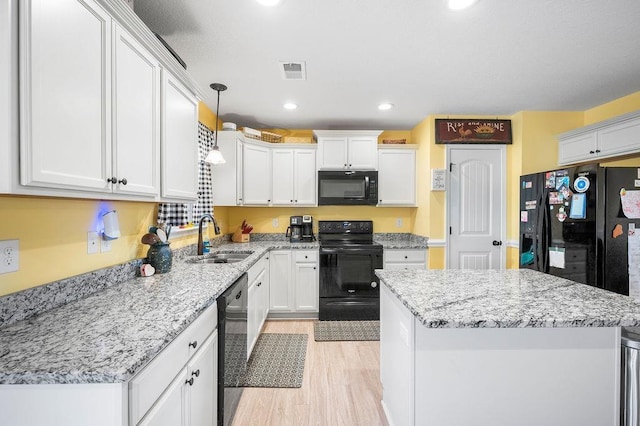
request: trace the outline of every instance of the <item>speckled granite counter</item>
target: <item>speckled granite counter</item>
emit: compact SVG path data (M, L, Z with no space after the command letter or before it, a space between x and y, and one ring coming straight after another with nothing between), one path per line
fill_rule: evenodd
M0 329L0 384L71 383L115 383L127 381L182 331L226 289L268 251L274 249L313 249L318 247L317 243L290 243L286 241L260 241L240 244L231 243L215 247L216 250L235 251L254 251L252 255L240 262L232 264L195 264L176 258L171 272L146 278L139 277L114 285L87 297L51 310L31 318Z
M432 328L483 328L564 327L611 327L640 325L640 304L628 297L553 276L529 270L476 271L460 270L377 270L376 274L381 280L416 317L424 326Z
M384 249L427 249L428 239L427 237L418 236L414 234L406 233L374 233L374 241L381 244Z

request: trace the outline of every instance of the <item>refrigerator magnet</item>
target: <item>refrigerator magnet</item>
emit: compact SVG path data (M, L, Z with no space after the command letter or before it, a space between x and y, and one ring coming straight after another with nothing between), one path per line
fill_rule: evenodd
M584 193L588 190L590 186L590 182L588 178L584 176L580 176L574 180L573 186L576 192L580 193Z
M528 211L521 211L521 222L524 223L528 222Z
M556 204L562 204L564 199L561 193L557 192L549 192L549 203L553 205Z
M567 217L566 213L562 212L560 212L556 214L557 219L561 222L564 222Z
M555 172L547 172L545 175L545 187L548 188L555 188L556 176Z
M623 235L623 229L621 224L616 224L612 232L612 238L614 238L614 239L622 235Z

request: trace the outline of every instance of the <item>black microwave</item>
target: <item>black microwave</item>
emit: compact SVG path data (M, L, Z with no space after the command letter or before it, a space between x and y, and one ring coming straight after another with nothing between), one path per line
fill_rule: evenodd
M378 201L378 171L318 171L318 205L376 205Z

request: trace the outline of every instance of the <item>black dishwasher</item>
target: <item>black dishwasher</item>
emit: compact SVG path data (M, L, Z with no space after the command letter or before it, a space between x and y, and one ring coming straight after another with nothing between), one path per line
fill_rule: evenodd
M218 332L219 336L218 369L218 426L224 426L231 424L243 390L239 385L239 381L246 369L247 363L247 306L248 278L246 272L240 277L217 299L218 313Z

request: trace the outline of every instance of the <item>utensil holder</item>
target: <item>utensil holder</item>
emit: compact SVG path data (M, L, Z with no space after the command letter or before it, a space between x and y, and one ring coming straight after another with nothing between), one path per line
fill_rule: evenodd
M155 273L164 273L169 272L172 266L172 252L169 246L171 244L167 242L165 243L158 243L151 245L147 253L147 259L148 263L152 265L155 269Z

